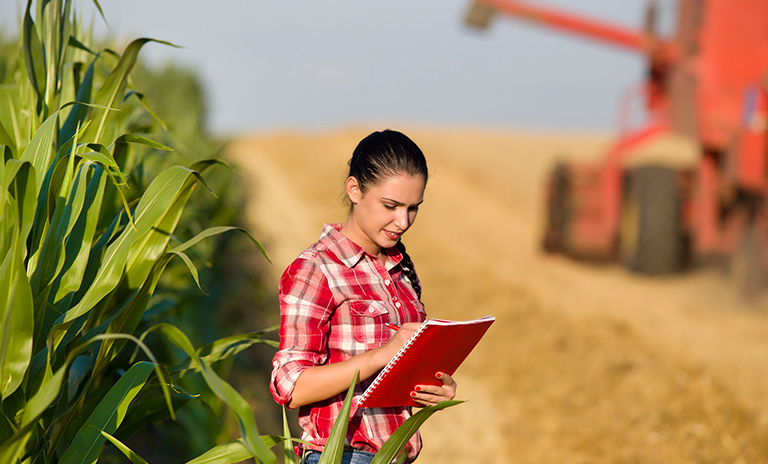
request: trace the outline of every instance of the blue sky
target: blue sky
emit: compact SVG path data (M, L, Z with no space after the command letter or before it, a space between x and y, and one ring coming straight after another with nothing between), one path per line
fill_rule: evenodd
M642 83L645 60L638 54L556 32L501 16L483 33L468 28L462 22L469 0L294 0L222 0L215 2L200 0L100 0L109 25L104 25L91 1L74 1L85 20L93 17L98 31L122 39L149 37L166 40L185 47L180 50L152 43L144 48L142 56L155 64L174 60L199 71L208 93L210 126L219 133L261 132L278 129L319 130L370 123L537 129L593 130L614 131L621 98ZM533 3L560 8L634 28L641 26L646 0L528 0ZM15 27L16 0L2 0L0 23L5 30Z

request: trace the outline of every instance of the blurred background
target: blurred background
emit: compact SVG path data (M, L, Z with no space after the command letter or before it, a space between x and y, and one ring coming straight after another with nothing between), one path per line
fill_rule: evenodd
M274 264L266 264L239 242L224 266L230 296L213 309L237 331L258 330L279 320L275 293L280 273L300 251L318 238L323 222L343 222L346 213L341 199L346 163L357 142L371 131L387 127L404 131L425 151L432 175L417 223L405 239L424 287L424 303L433 318L467 319L493 314L499 320L457 374L464 404L438 414L422 428L426 444L420 462L613 463L759 463L768 461L768 299L762 286L746 295L733 277L731 260L691 260L674 272L635 272L626 261L581 255L559 242L551 254L544 251L545 235L564 220L554 215L558 167L600 166L629 127L643 127L647 113L642 94L652 53L574 36L498 13L484 31L466 26L470 0L406 2L326 1L273 2L234 0L215 5L197 0L101 2L107 25L90 2L82 1L82 16L93 17L94 29L121 44L138 35L166 40L184 48L150 44L141 53L147 69L182 68L198 78L205 108L201 130L211 134L238 171L234 185L242 189L243 200L237 217L265 246ZM263 433L280 433L280 413L266 390L272 349L255 346L232 369L233 380L251 402ZM646 27L646 0L530 0L530 4L571 12L641 33ZM660 1L655 29L661 38L675 35L678 2ZM2 27L14 35L18 6L7 0L2 5ZM185 111L183 97L161 111ZM666 153L689 150L689 143L673 143ZM577 185L573 172L594 173L567 167L569 186Z
M630 86L642 82L642 57L576 40L526 25L500 24L482 35L465 27L463 17L470 4L461 0L410 2L399 0L389 2L297 1L290 5L258 0L230 0L218 8L203 0L100 1L108 25L99 17L92 2L79 1L82 18L93 19L95 31L116 38L151 37L171 42L185 48L176 49L160 45L148 46L141 56L151 64L180 63L195 69L205 83L209 107L207 117L212 130L227 134L284 128L327 129L361 121L541 127L612 129L617 100ZM577 7L582 12L637 28L642 24L643 0L588 0L580 2L557 0L549 4ZM3 28L13 28L20 1L2 1ZM603 92L605 98L593 99L587 95ZM570 78L564 86L562 76Z

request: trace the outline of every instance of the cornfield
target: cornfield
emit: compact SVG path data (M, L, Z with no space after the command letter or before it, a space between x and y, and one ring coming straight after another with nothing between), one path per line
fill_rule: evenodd
M163 319L163 305L156 292L165 269L175 257L189 270L189 280L201 285L190 250L204 240L237 228L228 226L206 227L191 237L180 236L182 213L197 185L209 188L202 174L222 162L216 158L165 167L155 174L150 168L163 165L150 158L171 148L144 135L165 124L154 114L143 94L131 88L129 78L141 49L153 39L134 39L121 54L107 48L95 52L72 14L70 1L28 2L21 27L18 59L5 65L0 95L0 149L2 153L0 203L0 243L3 259L0 268L0 385L2 420L0 424L0 462L96 462L107 440L133 460L142 461L119 440L149 423L176 416L176 411L187 402L202 401L200 392L188 393L183 386L199 377L212 395L227 406L239 425L242 438L212 449L192 462L207 462L211 453L226 456L238 447L264 463L276 460L260 435L247 402L211 367L255 343L264 342L260 333L237 334L195 349L187 333ZM162 342L184 354L174 364L158 362L147 341L148 336L162 337ZM146 127L147 114L152 117L152 128Z

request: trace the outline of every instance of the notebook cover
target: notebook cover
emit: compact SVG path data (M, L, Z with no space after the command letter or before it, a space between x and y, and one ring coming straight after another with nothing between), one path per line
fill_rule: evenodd
M452 375L478 343L495 319L489 316L471 321L450 321L431 319L427 320L379 374L374 381L362 395L358 406L368 407L420 406L411 399L410 394L416 385L441 385L441 381L434 376L439 371Z

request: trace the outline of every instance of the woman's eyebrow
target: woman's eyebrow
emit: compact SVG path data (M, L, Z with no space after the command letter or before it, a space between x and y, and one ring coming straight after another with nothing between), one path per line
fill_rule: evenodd
M382 200L391 202L399 206L405 206L405 203L386 197L382 197ZM410 206L418 206L423 203L424 200L422 200L417 203Z

